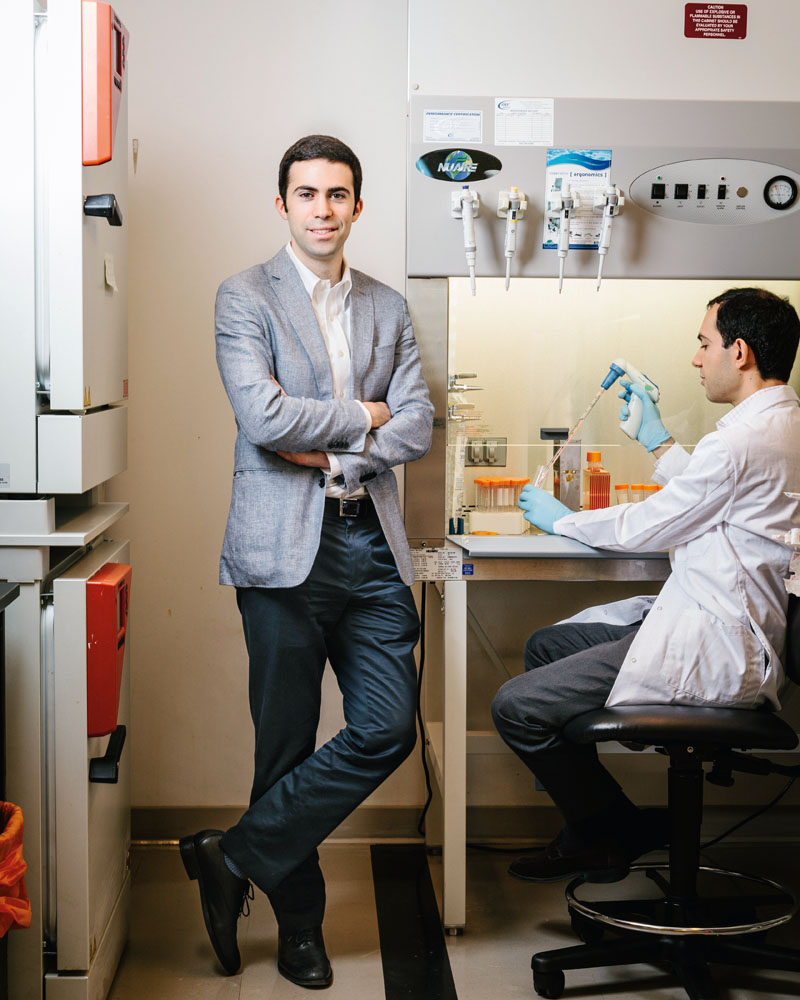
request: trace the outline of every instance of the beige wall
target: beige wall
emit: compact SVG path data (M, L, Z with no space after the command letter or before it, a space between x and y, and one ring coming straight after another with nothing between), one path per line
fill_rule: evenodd
M399 289L403 287L405 244L405 138L408 65L417 92L509 95L743 99L799 99L800 87L792 45L800 27L800 6L793 0L758 0L749 4L749 38L743 42L689 42L682 37L683 0L663 2L572 0L567 9L517 0L488 4L465 0L457 7L442 0L410 0L410 51L405 0L276 3L250 0L231 5L205 0L119 0L117 9L130 30L129 137L139 142L138 170L130 173L130 471L110 484L109 494L130 500L131 512L119 530L131 538L135 571L133 587L133 802L139 806L235 805L248 799L251 740L246 697L246 664L233 592L217 585L217 560L229 496L234 423L215 370L212 333L214 292L222 278L270 256L287 237L273 206L277 162L290 141L312 130L337 134L355 148L363 161L365 212L354 229L347 252L352 262ZM423 800L416 756L378 792L372 801L406 806ZM326 734L340 725L339 698L328 683L323 724Z
M252 746L245 655L233 590L217 585L217 562L230 493L234 421L215 368L212 309L216 288L225 277L271 256L287 238L285 226L273 208L278 160L291 141L312 131L336 134L353 146L363 162L365 211L353 231L347 253L353 263L401 290L404 282L404 168L406 85L406 8L404 2L276 3L247 0L236 4L130 0L117 6L130 31L129 137L139 141L137 172L130 171L130 470L111 485L110 494L130 499L131 513L119 530L131 537L135 575L133 586L133 804L150 806L229 805L248 801ZM401 800L419 798L417 768L410 766L379 794ZM328 733L341 725L334 689L327 698L323 727Z

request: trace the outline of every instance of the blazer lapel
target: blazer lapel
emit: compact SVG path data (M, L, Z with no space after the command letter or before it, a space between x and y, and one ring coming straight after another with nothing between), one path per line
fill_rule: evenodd
M320 398L324 399L333 397L333 385L330 361L322 334L309 296L296 269L284 248L270 262L270 267L272 286L289 322L294 329L308 356L313 368Z
M375 328L374 319L374 305L372 295L364 286L360 275L351 271L352 278L351 301L351 384L353 398L360 399L363 380L372 355Z

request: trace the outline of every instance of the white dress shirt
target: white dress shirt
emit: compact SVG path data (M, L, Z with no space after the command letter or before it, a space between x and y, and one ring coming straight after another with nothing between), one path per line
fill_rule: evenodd
M792 387L781 385L762 389L745 399L718 422L716 431L701 439L691 456L675 444L656 463L654 478L666 486L644 502L567 515L555 522L554 531L596 547L633 553L669 548L672 572L657 598L637 598L581 613L577 621L639 621L643 609L651 607L623 663L606 705L661 703L753 707L766 701L779 709L778 693L785 678L781 661L785 646L787 596L783 582L788 573L792 550L774 537L800 525L798 503L784 494L800 491L800 405Z
M344 260L341 280L333 286L330 281L319 278L297 257L289 242L286 249L309 295L326 347L330 361L335 398L351 398L351 363L350 342L351 316L350 293L352 284L349 266ZM337 497L345 495L346 489L333 480L342 473L341 467L334 453L326 453L331 468L326 473L326 496ZM372 418L367 408L358 401L364 411L368 433L372 426ZM349 496L355 497L367 495L363 487Z

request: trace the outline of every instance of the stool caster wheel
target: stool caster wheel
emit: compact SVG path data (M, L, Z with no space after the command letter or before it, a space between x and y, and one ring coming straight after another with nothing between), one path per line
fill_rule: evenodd
M535 992L540 996L546 998L551 998L555 1000L561 996L564 990L565 982L565 978L563 972L559 971L544 973L533 972L533 984Z
M595 944L603 938L604 934L604 926L598 922L589 919L573 910L570 910L571 924L572 930L581 942L590 945Z

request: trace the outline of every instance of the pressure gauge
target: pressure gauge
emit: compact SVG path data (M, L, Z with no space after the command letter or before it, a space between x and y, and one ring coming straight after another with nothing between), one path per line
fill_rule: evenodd
M798 195L798 186L794 179L785 175L778 175L769 180L764 189L764 199L771 208L778 210L785 210L791 208L796 202Z

